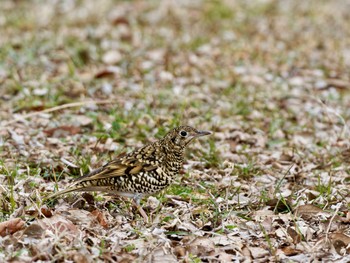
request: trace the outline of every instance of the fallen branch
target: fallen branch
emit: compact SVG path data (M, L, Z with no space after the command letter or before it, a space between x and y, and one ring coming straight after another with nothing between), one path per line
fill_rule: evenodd
M116 101L110 100L103 100L101 101L85 101L70 103L57 106L40 111L36 112L29 113L24 115L17 116L12 120L2 123L1 127L5 127L9 125L26 119L29 118L45 113L48 113L64 109L69 108L77 107L82 106L89 104L106 104L113 103Z

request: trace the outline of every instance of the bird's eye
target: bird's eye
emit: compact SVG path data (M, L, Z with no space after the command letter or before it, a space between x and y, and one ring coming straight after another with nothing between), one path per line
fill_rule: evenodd
M181 131L180 134L182 137L185 137L189 134L185 131Z

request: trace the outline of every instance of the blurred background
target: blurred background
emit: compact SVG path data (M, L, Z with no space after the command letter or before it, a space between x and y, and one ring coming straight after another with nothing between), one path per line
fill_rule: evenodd
M167 221L162 221L159 227L174 230L180 229L174 215L200 229L208 223L211 229L220 229L222 235L243 231L237 238L265 251L262 256L271 255L291 242L289 237L271 235L265 240L265 232L259 236L259 243L245 237L256 222L250 212L261 209L289 213L291 206L311 203L325 209L339 203L336 213L349 210L349 175L350 61L350 2L341 0L313 0L309 1L289 0L166 0L162 1L62 0L35 0L19 1L1 0L0 7L0 187L2 212L5 218L23 215L23 207L30 204L28 197L40 199L40 195L65 186L60 179L71 179L99 166L119 154L159 138L176 125L185 124L214 132L212 136L194 143L188 153L184 173L166 193L182 199L181 206L170 198L158 197L164 205L162 209L151 213L168 213ZM318 243L318 234L300 237L300 228L295 227L293 245L307 239L307 244L290 254L310 253L304 248ZM135 214L131 213L115 224L128 221ZM273 233L272 220L264 223ZM56 259L62 259L59 254L47 253ZM119 211L130 211L126 203ZM240 229L242 222L252 225ZM286 227L295 223L287 220ZM311 227L318 223L305 222ZM348 246L349 239L341 241ZM312 233L319 233L316 227Z
M278 157L286 150L294 148L303 150L303 156L316 151L331 155L340 151L333 146L347 147L347 120L349 116L349 82L350 50L349 3L345 1L274 1L270 0L250 1L113 1L107 0L97 1L2 1L0 21L0 145L4 162L15 165L21 160L33 167L42 165L51 171L52 167L65 168L67 164L60 159L81 165L91 163L85 158L100 161L106 151L115 154L162 136L171 128L182 123L216 132L202 149L204 160L218 168L225 160L254 166L272 156ZM91 99L99 103L90 103ZM262 153L269 157L261 157Z

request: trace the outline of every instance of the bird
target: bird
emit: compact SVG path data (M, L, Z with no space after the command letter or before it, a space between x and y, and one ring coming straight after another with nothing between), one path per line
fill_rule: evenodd
M97 191L125 197L132 198L133 202L146 222L148 222L148 216L140 205L140 200L145 196L154 194L160 192L171 184L182 169L185 158L184 154L187 147L194 139L211 134L211 132L202 130L198 130L190 126L178 126L167 133L163 138L130 152L121 154L114 159L104 165L77 179L69 186L65 189L52 194L46 199L52 199L64 194L75 191L81 191L85 192L92 191Z

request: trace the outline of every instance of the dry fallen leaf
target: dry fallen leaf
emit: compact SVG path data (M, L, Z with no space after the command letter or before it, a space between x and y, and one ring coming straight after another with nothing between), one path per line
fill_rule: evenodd
M317 259L327 262L346 261L348 240L343 236L331 236L336 233L348 234L350 215L338 220L341 213L346 213L350 202L349 149L350 90L349 3L343 0L323 1L284 1L276 6L275 1L111 1L30 1L30 13L27 1L7 1L0 3L0 22L1 48L0 87L0 208L5 218L21 218L30 225L12 235L0 237L0 262L87 262L163 262L167 260L174 262L307 262ZM118 199L108 200L100 194L68 194L50 202L50 209L42 209L39 196L58 188L63 190L72 179L115 158L121 152L125 152L161 137L171 127L184 123L213 131L213 135L190 146L183 171L176 177L173 185L160 194L142 198L141 203L153 222L146 225L134 212L130 200ZM91 100L109 103L87 103Z
M213 241L208 238L197 238L188 244L187 244L186 248L188 252L194 255L201 256L209 255L215 252L215 245Z
M286 256L292 256L297 255L301 253L302 253L302 251L294 248L290 246L286 246L288 247L284 247L281 249Z
M177 263L178 261L176 257L171 253L170 252L166 252L166 250L161 247L157 247L159 248L155 248L147 257L145 262L164 263L162 262L173 263Z
M81 132L81 128L76 126L59 126L61 127L51 128L53 129L44 130L48 137L52 137L56 138L65 137L68 135L73 135L77 134Z
M251 256L255 259L262 258L268 255L269 255L269 251L265 249L258 247L249 247L250 253L251 251Z
M303 205L299 206L295 209L295 215L298 216L303 217L301 218L309 219L317 215L322 213L327 214L329 215L330 214L320 208L314 205L308 204L307 205Z
M119 51L115 50L111 50L109 51L108 51L103 55L102 60L104 63L112 65L115 64L119 63L122 59L123 58L121 53Z
M115 66L109 66L99 71L95 74L95 78L108 78L108 77L112 78L116 78L120 74L121 70L119 67Z
M328 79L326 80L327 86L324 88L329 88L333 87L339 89L350 89L350 81L346 80L338 79Z
M343 255L345 253L349 254L350 252L350 246L349 248L350 242L350 237L342 233L334 233L329 236L329 237L332 243L338 254Z
M295 244L299 243L302 239L302 234L297 232L296 230L291 227L288 227L287 230L287 232L293 240L294 245Z
M60 215L55 215L50 218L45 218L37 221L41 228L48 230L55 234L59 236L64 236L68 238L74 237L77 235L78 231L77 227L69 220L68 220L64 217Z
M103 228L107 229L109 225L108 224L107 220L103 212L104 211L97 210L97 209L93 211L92 210L91 214L96 217L96 218L98 222Z
M74 262L79 263L87 263L91 262L91 258L89 261L89 259L86 254L85 256L83 253L75 252L72 256L71 254L71 258L72 258Z
M23 236L36 239L41 239L44 232L44 229L38 224L34 223L32 224L26 228L25 229L23 232Z
M10 235L20 230L24 227L25 223L22 219L18 218L16 218L8 221L2 222L0 224L0 236L3 236Z

